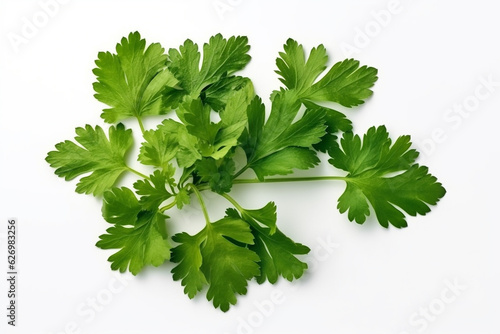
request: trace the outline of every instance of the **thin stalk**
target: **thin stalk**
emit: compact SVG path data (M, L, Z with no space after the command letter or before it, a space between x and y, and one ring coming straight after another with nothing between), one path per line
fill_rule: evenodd
M140 117L139 116L135 117L137 118L139 126L140 126L141 132L144 136L145 130L145 129L142 121Z
M127 165L127 170L141 177L142 178L150 180L149 176L146 175L128 166Z
M237 203L235 199L232 198L229 194L225 193L224 193L220 195L228 200L237 210L241 212L245 210Z
M160 208L159 209L159 210L162 214L163 212L172 208L177 204L177 200L175 198L174 201Z
M171 191L174 196L178 194L176 192L175 189L169 181L168 185Z
M294 182L317 181L325 181L325 180L329 181L333 180L337 181L341 180L342 181L347 181L347 177L337 176L316 176L314 177L299 177L277 178L267 178L262 181L258 179L233 179L233 184L247 184L270 183L277 183ZM211 187L206 183L201 184L196 188L200 191L208 190Z
M210 187L208 183L203 183L199 185L198 185L197 189L200 191L204 191L210 189Z
M263 183L270 183L289 182L293 182L314 181L337 180L346 180L346 177L338 176L315 176L311 177L298 177L276 178L268 178L263 180L255 179L234 179L232 184L242 184Z
M178 187L181 187L184 183L191 175L191 174L194 170L195 169L193 165L192 167L188 168L184 168L181 176L178 183Z
M244 172L251 166L247 164L248 165L246 165L236 173L235 172L234 178L236 178L242 174Z
M193 191L197 198L200 204L206 223L207 226L210 226L210 219L203 199L200 192L196 186L194 184L191 183L186 185L186 187L188 187Z
M245 219L252 227L260 233L261 237L270 240L270 238L268 234L262 226L251 217L247 216ZM245 210L237 201L228 194L226 193L220 195L223 197L231 203L242 215ZM271 230L273 227L270 226ZM274 230L276 228L274 225Z

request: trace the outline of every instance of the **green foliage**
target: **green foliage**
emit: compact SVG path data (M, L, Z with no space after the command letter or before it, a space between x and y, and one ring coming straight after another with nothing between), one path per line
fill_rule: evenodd
M74 138L80 146L73 142L67 140L56 145L56 151L49 152L46 160L52 167L57 168L55 172L58 176L63 177L67 180L71 180L84 174L90 175L83 177L77 185L76 191L79 193L92 194L95 196L101 195L115 184L117 180L128 168L125 162L125 155L132 145L133 138L131 129L126 130L122 124L109 127L109 140L100 126L93 128L88 124L83 128L76 128L77 137Z
M227 216L214 223L208 222L203 230L193 236L183 233L175 235L173 240L180 244L172 250L172 261L179 263L172 271L175 280L180 280L185 287L185 291L191 299L204 285L208 284L207 299L212 300L215 307L220 307L222 311L228 311L230 304L236 304L236 294L246 294L247 288L247 281L260 274L258 255L247 246L254 244L254 237L248 224L239 218Z
M96 99L110 106L110 108L104 110L101 116L107 123L113 123L131 117L140 117L146 115L155 115L164 114L167 110L161 109L161 93L165 86L177 85L177 81L173 74L166 68L168 57L164 54L164 50L159 43L153 43L146 48L146 41L141 38L139 32L129 34L128 39L124 37L116 47L116 55L109 52L100 52L96 61L97 67L93 71L98 80L93 84Z
M99 240L96 245L103 249L120 249L108 258L111 263L111 269L123 272L128 268L131 273L135 275L141 271L145 265L159 266L170 258L170 244L168 240L164 222L166 217L157 210L144 210L131 190L125 187L121 188L114 188L105 194L103 200L103 206L102 210L104 219L114 225L107 229L105 234L101 235Z
M261 97L256 95L251 79L236 74L250 62L248 39L242 36L225 39L220 34L212 37L200 52L197 44L189 39L177 49L172 48L167 52L158 42L148 45L136 31L116 45L116 53L100 52L96 61L94 90L96 98L108 106L101 115L105 122L114 123L131 118L137 120L142 136L139 142L137 161L144 166L145 173L131 167L127 155L133 144L133 132L120 123L109 126L108 136L100 126L77 128L75 140L60 142L45 158L57 175L69 180L81 177L75 189L79 193L91 194L102 199L102 216L111 226L98 238L97 247L115 252L108 258L112 269L137 274L147 266L160 266L166 261L173 263L173 279L180 282L190 299L205 289L207 298L217 308L226 311L237 302L237 296L246 294L249 281L276 283L280 277L291 281L300 278L308 268L305 256L311 250L280 231L276 204L271 201L257 209L245 209L230 194L235 185L274 182L334 180L347 182L345 190L338 200L338 210L361 225L372 210L381 226L407 227L407 216L425 215L445 195L445 190L427 168L416 163L418 152L411 147L410 136L400 136L393 143L385 126L371 127L362 138L354 134L352 121L334 105L350 108L364 103L372 93L371 89L377 79L377 70L350 59L338 62L329 68L327 52L323 45L313 48L307 56L302 45L289 38L276 61L277 71L283 86L271 93L269 114ZM205 226L195 234L170 230L166 212L175 208L182 210L195 198L199 202L205 219ZM203 195L204 191L213 191L231 204L224 217L214 221L210 219ZM330 165L348 174L342 175L320 175L314 170L310 175L284 178L298 170L309 170L320 164L322 155L328 155ZM144 129L143 118L160 115L160 123L154 129ZM124 186L121 177L125 172L140 177L130 187Z
M387 228L389 223L399 228L408 226L402 210L412 216L417 214L424 215L430 211L429 205L435 205L440 198L444 196L445 190L433 175L429 175L427 167L414 164L419 152L411 148L410 136L401 136L391 145L391 140L384 126L370 128L361 141L360 137L351 133L345 133L341 141L341 149L334 150L330 162L336 167L349 172L345 179L347 183L346 189L339 199L338 208L342 213L348 210L348 218L362 224L370 212L368 202L371 204L381 225ZM392 173L399 173L391 177Z

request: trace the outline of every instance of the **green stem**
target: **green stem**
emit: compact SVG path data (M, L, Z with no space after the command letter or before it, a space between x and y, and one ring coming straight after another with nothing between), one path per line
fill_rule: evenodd
M176 205L177 201L176 198L174 201L160 208L159 209L159 210L162 214L163 212L170 209Z
M145 130L145 129L142 121L140 117L139 116L135 117L137 118L138 122L139 125L142 133L144 136Z
M146 175L128 166L127 165L127 170L141 177L142 178L150 180L149 176Z
M244 172L251 166L247 164L234 175L234 178L236 178L242 174Z
M210 188L209 184L207 183L203 183L199 185L198 184L197 188L200 192L202 191L209 190Z
M187 188L189 187L195 194L199 202L204 215L204 216L207 226L210 226L210 219L204 202L200 192L196 186L194 184L190 183L186 185L186 189Z
M337 176L317 176L313 177L305 177L271 178L267 178L262 181L258 179L233 179L233 184L246 184L269 183L276 183L293 182L316 181L325 181L325 180L329 181L334 180L339 181L347 181L348 179L347 177ZM200 191L208 190L210 187L206 182L201 184L196 187Z
M277 178L268 178L263 180L255 179L234 179L232 184L239 184L260 183L270 183L287 182L291 182L314 181L337 180L346 180L346 177L338 176L315 176L311 177L299 177Z
M237 203L235 199L230 196L229 194L225 193L224 193L220 195L228 200L237 210L241 212L245 210Z
M171 191L171 192L174 196L178 194L176 192L175 189L169 181L168 184L168 185Z
M184 183L191 175L195 168L196 167L192 166L188 168L184 168L183 172L180 178L178 183L178 187L181 187Z

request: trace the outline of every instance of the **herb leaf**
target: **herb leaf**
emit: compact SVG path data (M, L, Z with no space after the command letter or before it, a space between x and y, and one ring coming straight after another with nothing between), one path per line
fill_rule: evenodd
M289 174L293 168L307 169L317 164L318 160L314 151L296 150L279 151L289 148L307 148L319 142L325 134L326 125L324 124L323 113L312 111L304 114L302 118L294 122L300 107L293 92L289 91L282 91L274 96L271 112L267 122L263 124L265 112L264 107L259 104L258 100L254 100L248 109L248 130L243 137L243 146L246 152L248 166L255 171L259 179L263 180L264 176L276 174ZM282 158L290 157L290 152L299 152L300 157L294 157L291 161L282 160L282 164L275 164ZM279 155L273 157L274 153Z
M93 71L98 80L93 85L96 99L112 107L105 109L101 116L107 123L114 123L130 117L138 118L143 115L155 115L164 114L167 110L161 109L161 93L165 86L176 85L177 79L166 69L167 61L167 56L164 49L157 43L150 44L146 49L146 41L142 39L139 32L129 34L128 38L124 37L116 47L116 55L109 52L100 52L96 61L97 66Z
M229 157L218 160L211 158L204 158L196 162L196 174L200 177L200 181L208 183L212 191L221 194L226 193L230 191L233 183L233 178L235 171L234 161Z
M166 138L168 141L171 136L177 142L178 146L176 153L177 164L181 167L191 167L197 160L203 158L198 148L199 146L197 138L189 133L185 125L171 119L166 119L158 126L155 132L159 132L159 138ZM167 143L159 141L159 145L168 145ZM161 147L157 148L160 152ZM167 160L166 158L161 160ZM165 156L169 156L169 154Z
M352 59L348 59L337 63L330 69L326 75L301 95L303 98L315 101L329 101L338 103L346 107L350 107L359 105L363 103L365 99L372 95L371 88L377 79L377 70L371 67L364 66L360 66L359 61Z
M257 161L252 164L252 168L256 174L260 179L264 179L265 176L276 175L285 175L293 173L295 168L305 170L313 167L321 163L315 151L310 149L301 147L288 147L279 151Z
M165 171L161 172L157 170L150 176L150 180L146 179L135 182L134 187L138 195L141 195L140 202L141 206L147 209L154 209L159 207L161 203L173 196L173 194L166 189L166 185L169 185L172 189L175 185L175 180L172 178L175 171L174 166L170 165Z
M220 113L220 122L214 123L211 119L211 110L210 106L205 104L199 99L195 99L190 102L187 102L181 107L179 115L185 124L188 132L192 135L198 138L197 144L202 155L219 159L223 157L228 153L230 149L238 144L238 140L246 126L247 120L246 113L247 107L254 95L253 86L246 85L246 88L229 93L227 98L225 107Z
M368 202L371 204L381 225L387 228L389 223L398 228L407 227L407 222L402 210L412 216L419 214L424 215L430 211L429 205L434 205L445 195L445 190L435 177L428 173L428 168L414 163L419 153L410 148L411 144L409 136L400 136L392 146L387 129L383 126L370 128L364 136L362 142L359 136L349 133L345 133L341 141L341 149L336 150L329 161L334 166L350 173L345 178L347 186L345 191L338 200L338 208L341 213L348 211L348 218L362 224L370 213ZM401 172L394 176L389 175L396 172Z
M239 209L244 220L249 223L255 242L248 247L256 252L260 259L261 274L256 277L258 284L263 284L266 280L273 284L277 282L279 275L290 281L300 278L308 267L307 264L299 260L295 255L301 255L308 254L311 249L299 243L296 243L276 228L276 207L274 203L270 201L264 208L257 210L248 210L240 208ZM227 214L233 217L239 218L240 216L236 210L228 209Z
M193 236L183 233L173 237L174 241L181 244L172 249L172 261L179 263L172 271L175 280L180 280L185 287L185 291L191 299L206 282L209 286L207 293L207 300L213 300L214 307L219 307L224 312L228 310L230 305L236 304L236 294L246 294L247 288L247 281L260 274L258 263L259 259L256 253L245 247L254 243L254 238L247 223L237 218L227 216L214 223L207 224L205 228L197 234Z
M88 124L83 128L77 128L75 140L80 146L73 142L67 140L56 145L56 151L49 152L46 160L52 167L57 168L55 172L58 176L63 177L67 180L71 180L78 176L90 173L90 175L81 178L76 188L76 192L80 193L91 194L95 196L101 195L113 186L122 173L128 170L125 160L125 155L132 145L133 139L131 130L126 130L122 123L109 128L109 140L100 126L93 128Z
M278 69L277 73L281 76L280 81L290 90L294 91L299 98L304 100L336 102L346 107L356 106L363 103L372 93L370 89L374 84L377 79L377 71L374 67L360 66L359 60L349 59L334 64L326 74L316 82L315 81L326 68L326 64L328 59L325 48L321 45L312 49L306 61L303 46L290 38L284 46L284 52L280 52L280 56L276 61Z
M249 247L256 252L260 259L261 273L257 278L257 283L264 283L266 280L273 284L277 282L279 275L290 281L300 278L308 267L307 264L298 259L295 255L304 255L309 253L310 249L306 246L299 243L296 243L284 234L278 228L272 236L268 228L260 228L252 227L252 232L255 237L255 244Z
M178 137L174 134L159 130L147 130L143 135L145 140L140 149L140 153L138 159L142 164L165 168L172 159L176 157L179 146Z
M124 187L122 188L115 188L106 193L104 199L103 208L104 218L110 223L115 225L107 229L107 233L100 236L96 246L103 249L120 249L108 258L111 263L111 269L123 272L128 268L131 273L136 275L147 265L159 266L170 258L170 245L167 238L167 234L165 226L165 220L166 216L154 210L142 210L140 205L132 191ZM126 219L118 220L117 218L125 214L113 215L120 207L126 210L127 214Z
M178 49L169 49L169 55L171 62L169 68L179 81L179 86L184 90L186 95L195 96L199 96L202 90L209 85L218 82L221 78L244 68L250 60L250 56L247 54L250 48L246 37L232 37L228 40L224 39L220 33L210 38L209 42L203 46L203 59L200 69L200 61L201 55L196 44L189 39Z
M276 59L276 64L279 70L275 72L281 76L280 80L288 89L297 91L299 95L308 89L325 69L328 58L326 50L322 44L317 47L312 49L307 60L305 58L305 53L302 45L298 44L294 39L288 39L284 47L284 52L279 53L280 57Z

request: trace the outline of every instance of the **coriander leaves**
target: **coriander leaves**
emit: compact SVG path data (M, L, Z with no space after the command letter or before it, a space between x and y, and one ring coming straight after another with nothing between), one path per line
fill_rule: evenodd
M144 115L157 115L166 113L160 106L161 93L165 86L174 86L178 82L166 66L168 58L164 53L164 49L158 43L153 43L146 48L146 43L137 32L129 34L128 38L124 37L116 47L116 55L109 52L100 52L96 61L97 67L93 71L98 80L93 85L96 99L110 106L110 108L104 110L101 116L107 123L115 123L129 117L139 118Z
M207 300L213 300L214 307L219 307L223 311L227 311L230 305L236 304L236 294L246 294L248 281L260 274L259 256L247 246L254 245L254 237L248 224L239 217L227 216L216 222L208 222L203 230L193 236L186 233L182 233L174 236L173 240L180 244L172 250L174 262L180 262L172 271L176 280L181 279L187 294L191 298L208 283Z
M377 70L374 68L360 65L359 61L352 59L347 59L343 61L335 63L319 81L315 81L325 69L328 58L325 47L322 45L312 49L306 61L303 46L290 38L284 46L284 52L280 52L280 57L276 61L278 69L276 72L281 76L280 80L287 88L295 93L299 99L303 100L320 101L329 101L338 103L346 107L356 106L363 103L365 99L372 95L371 88L377 79Z
M332 165L350 173L344 178L347 184L346 189L339 199L338 208L341 213L348 211L348 218L362 224L370 212L368 201L371 205L381 226L388 227L389 223L398 228L407 227L407 222L402 210L412 216L419 214L424 215L430 211L429 205L435 205L440 198L444 196L445 191L436 178L428 173L428 168L414 163L419 153L414 149L410 149L411 144L409 136L401 136L392 144L387 131L384 126L370 128L361 140L359 136L346 132L341 140L341 147L333 151L332 157L329 161ZM394 173L399 173L393 176L389 175Z
M75 140L60 142L47 156L46 160L59 176L69 180L80 177L75 191L102 198L102 217L110 225L95 246L115 252L108 258L112 269L138 274L147 266L160 266L169 260L174 281L179 281L190 299L203 291L216 308L226 311L237 302L237 296L246 294L249 281L275 284L281 277L290 281L300 278L308 268L305 256L311 249L283 233L279 227L288 222L279 221L279 210L274 202L264 202L260 208L247 208L229 194L233 188L265 182L344 181L347 187L336 203L339 211L346 214L349 220L362 224L372 211L382 227L407 227L407 216L425 215L445 194L445 190L425 166L417 165L418 152L412 148L409 136L401 136L393 142L385 126L371 127L363 137L353 134L353 125L346 114L335 109L335 105L349 108L362 104L373 93L371 89L377 79L377 70L350 58L327 67L328 58L325 46L319 45L306 54L302 45L289 38L276 61L277 75L284 86L271 93L268 112L261 97L256 96L251 78L236 75L250 62L248 39L242 36L226 38L219 34L212 37L201 49L191 40L167 51L158 43L147 44L137 31L120 40L115 53L101 52L97 55L94 87L96 99L107 105L100 116L110 125L107 133L99 126L77 128ZM168 210L181 210L193 200L199 201L205 223L196 233L172 230ZM207 191L213 192L230 205L223 218L211 219L203 195ZM336 175L293 176L294 170L309 170L320 164L326 154L332 169L341 171ZM144 166L142 172L130 167L127 160L135 138L138 148L137 161ZM140 131L135 135L120 122L129 119L137 121ZM150 116L161 118L157 127L145 129L143 119ZM129 172L139 178L127 186L121 176Z
M76 192L80 193L91 194L98 196L103 194L107 190L111 189L121 175L128 170L125 160L125 155L131 147L133 142L132 130L128 129L126 130L123 124L109 127L109 140L100 126L94 128L87 124L84 128L77 128L75 140L80 146L74 142L67 140L56 145L56 151L49 152L46 160L52 167L57 168L55 172L58 176L63 177L67 180L71 180L83 174L91 173L87 176L83 177L77 185Z
M115 188L105 193L103 200L103 206L102 211L104 220L114 225L106 230L107 233L100 236L96 246L103 249L120 249L108 258L112 269L124 272L128 269L134 275L138 273L147 265L159 266L170 258L170 243L167 238L165 223L165 216L157 210L144 210L131 190L125 187L121 188Z

